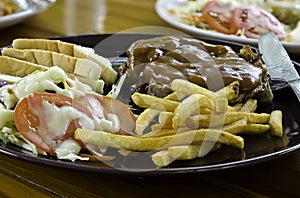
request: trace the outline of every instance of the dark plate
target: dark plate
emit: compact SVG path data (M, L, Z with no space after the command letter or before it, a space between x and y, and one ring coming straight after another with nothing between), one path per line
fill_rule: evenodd
M128 174L133 175L152 175L175 174L180 174L221 170L251 165L275 159L290 153L300 148L300 136L299 131L300 119L299 115L300 111L300 105L293 91L287 85L284 88L274 91L274 102L272 106L266 107L261 107L261 110L266 109L279 109L283 111L284 117L283 123L285 134L282 138L271 137L267 135L244 136L245 142L245 146L244 150L239 150L225 146L201 159L185 161L176 161L167 167L159 169L154 169L148 154L142 153L133 153L129 157L116 160L109 164L105 164L98 162L71 162L58 160L52 157L36 156L25 150L10 144L6 145L0 142L0 153L11 156L34 163L62 168L104 173L105 174L124 175ZM124 34L116 35L86 35L58 38L61 40L94 48L96 52L118 64L120 60L124 60L125 52L132 42L142 38L150 38L158 35ZM238 52L241 47L240 44L222 41L212 40L201 38L201 40L214 44L228 45ZM299 64L294 62L299 73ZM278 83L276 80L274 83Z

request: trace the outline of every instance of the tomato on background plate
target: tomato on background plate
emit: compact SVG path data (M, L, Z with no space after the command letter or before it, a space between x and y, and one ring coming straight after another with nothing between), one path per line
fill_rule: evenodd
M281 24L277 18L267 11L257 6L245 5L246 6L241 6L235 9L232 14L231 23L234 29L243 29L246 37L250 38L254 38L258 39L260 35L261 34L267 32L274 32L280 40L284 40L285 36L285 31L283 25Z
M205 4L202 9L202 15L203 21L207 23L211 28L219 32L226 34L236 34L238 30L242 30L247 38L251 38L258 39L260 34L271 31L275 33L280 40L285 40L285 31L283 26L277 18L269 12L260 7L252 5L241 5L233 8L229 5L221 5L218 1L214 0L215 1L210 1Z
M219 32L227 34L235 34L237 30L231 24L232 11L230 7L221 5L219 2L215 1L210 1L206 3L202 9L202 17L205 22L213 29Z

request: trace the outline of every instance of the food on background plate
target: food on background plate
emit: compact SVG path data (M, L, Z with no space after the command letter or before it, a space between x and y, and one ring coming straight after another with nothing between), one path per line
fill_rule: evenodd
M269 88L266 69L260 61L260 56L255 55L247 46L240 50L241 58L229 47L208 44L192 38L159 37L145 41L138 41L131 46L141 46L137 49L130 46L129 51L134 49L128 60L120 69L122 75L119 82L105 81L105 85L109 86L113 83L111 93L98 92L78 77L94 80L113 79L117 71L107 72L113 76L99 75L98 79L92 79L85 71L74 73L76 66L84 68L79 64L82 59L97 62L89 58L89 54L77 56L75 50L93 52L91 48L86 48L69 43L58 41L39 39L18 39L14 41L12 49L4 49L0 61L0 71L3 78L12 80L3 84L0 90L0 112L1 116L0 125L1 130L0 137L3 142L18 145L37 154L50 155L55 156L59 159L72 160L114 160L117 155L110 155L109 149L118 150L120 154L125 156L133 152L144 153L151 152L151 158L155 166L162 167L167 166L175 160L187 160L205 156L225 145L241 150L244 148L244 134L259 134L267 132L271 135L279 137L283 135L281 110L262 113L255 112L261 102L272 102L272 94ZM169 63L174 68L164 67L159 67L173 72L178 70L176 78L165 78L164 85L157 88L166 87L168 91L158 96L149 90L155 73L143 72L148 75L143 84L137 84L132 77L135 69L142 74L137 65L151 63L152 59L156 61L153 67ZM209 67L216 64L218 69L222 65L227 69L231 63L240 78L226 77L229 73L221 73L226 84L208 89L207 82L196 83L192 80L198 77L196 72L198 67L202 66L211 71ZM118 101L119 96L129 92L132 105ZM186 77L179 66L186 68L193 74L193 78ZM149 61L143 52L153 53ZM156 42L153 47L147 42L162 40L166 42ZM139 113L134 114L132 110L135 106L140 109ZM104 60L102 64L108 63L105 57L96 60ZM180 47L173 49L174 44ZM196 64L199 59L202 65ZM92 52L93 57L99 56ZM251 89L247 90L249 82ZM252 75L244 72L251 71ZM68 47L69 53L64 51ZM184 57L179 54L185 52ZM190 62L190 58L197 61ZM169 71L159 70L163 73ZM206 76L202 74L202 80ZM7 69L9 64L11 69Z
M3 16L9 15L15 13L19 10L19 6L15 1L11 0L0 0L0 17Z
M214 30L221 33L249 38L257 39L259 35L265 32L271 31L275 33L281 41L297 42L299 39L295 37L293 32L296 31L297 24L300 19L299 10L299 1L295 0L272 0L264 1L260 0L256 1L250 0L235 0L231 1L225 0L200 0L192 1L188 0L185 5L179 5L170 9L170 13L174 15L176 19L192 26L207 30Z

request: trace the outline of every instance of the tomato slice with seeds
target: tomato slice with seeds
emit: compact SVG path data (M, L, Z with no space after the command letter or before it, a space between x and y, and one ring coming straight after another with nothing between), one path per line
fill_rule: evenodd
M284 40L285 36L285 31L283 26L279 21L277 18L267 11L257 6L249 5L245 5L237 8L233 11L232 20L231 18L231 23L234 29L243 29L246 37L258 39L260 35L261 34L267 32L274 32L280 40Z
M235 34L237 30L236 28L231 25L232 9L228 6L221 5L218 1L209 1L203 6L202 11L202 17L205 22L213 29L219 32L227 34Z

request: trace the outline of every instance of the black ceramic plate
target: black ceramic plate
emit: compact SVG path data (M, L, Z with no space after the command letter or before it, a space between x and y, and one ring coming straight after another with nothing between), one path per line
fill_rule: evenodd
M292 152L300 148L300 136L299 131L300 119L299 115L300 111L300 104L290 87L287 86L279 90L274 91L274 102L272 107L265 107L268 109L279 109L283 111L284 117L283 121L285 134L282 138L277 138L264 135L244 136L245 142L245 146L244 150L238 150L230 147L224 146L220 149L208 155L204 158L186 161L177 161L166 167L159 169L154 169L146 164L151 164L150 158L142 157L137 154L130 157L118 159L110 164L105 164L98 162L71 162L58 160L54 158L42 156L36 156L25 150L10 144L6 145L0 142L0 153L15 157L19 159L28 161L39 164L83 171L88 171L119 175L120 174L158 175L167 174L177 174L213 171L222 169L226 169L256 164L277 158ZM139 39L153 37L156 35L119 34L117 35L86 35L57 38L61 40L74 43L93 48L101 55L108 58L113 62L117 64L122 60L124 60L125 52L132 42ZM202 38L201 40L214 44L228 45L237 51L242 47L239 44L222 41L211 40ZM299 65L295 63L296 68L299 69Z

